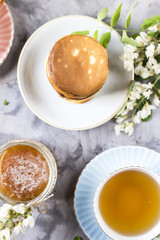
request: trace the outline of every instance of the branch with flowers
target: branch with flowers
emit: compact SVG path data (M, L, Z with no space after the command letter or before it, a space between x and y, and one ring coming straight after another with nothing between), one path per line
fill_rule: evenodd
M137 43L137 47L130 44L125 44L124 49L124 54L120 57L124 62L124 68L128 71L134 71L135 77L132 84L127 101L118 114L116 115L115 120L118 125L115 126L115 131L118 136L122 132L129 134L127 135L132 135L134 131L134 126L140 123L149 121L152 117L152 110L154 110L160 106L160 16L156 16L156 22L154 17L149 20L148 18L141 27L143 29L148 28L145 32L141 32L135 35L131 38L135 37L134 41ZM145 23L147 21L148 24Z
M14 232L17 236L21 231L23 234L26 233L26 229L29 225L32 229L34 227L35 223L31 210L31 208L22 203L14 206L13 206L9 204L3 204L3 205L0 209L0 240L10 240L14 239Z
M119 29L114 28L118 21L120 17L122 6L122 2L118 7L112 17L110 24L110 28L111 32L107 32L102 35L99 42L105 48L106 48L111 39L111 33L113 28L118 31L122 31L122 36L120 40L124 45L124 54L120 57L124 64L124 69L127 71L134 71L134 79L132 79L132 83L129 91L128 98L126 102L118 114L116 115L115 120L117 124L115 127L115 131L118 136L121 131L129 135L133 134L135 125L140 123L149 121L152 117L152 111L160 106L160 15L156 16L150 18L145 20L141 27L141 31L133 30L128 30L131 20L131 13L136 3L136 0L132 5L127 15L125 25L125 30ZM97 17L98 22L102 21L107 15L108 11L108 7L104 7L100 12ZM89 30L88 30L71 33L74 34L89 35ZM93 37L98 40L98 26L94 33ZM128 32L135 32L132 36L128 37Z
M132 5L127 15L125 25L125 30L114 29L118 31L123 31L121 39L120 39L123 44L124 42L124 54L120 57L124 64L124 69L127 71L134 71L134 79L132 79L132 83L129 91L128 98L126 102L120 111L115 117L115 120L117 124L115 127L116 136L123 132L129 135L133 134L135 125L140 123L149 121L152 117L152 111L160 106L160 15L147 19L144 22L141 26L141 31L132 30L128 30L131 20L131 13L136 3L136 0ZM119 20L122 6L122 2L114 13L110 24L112 30ZM96 20L101 20L105 18L108 12L108 8L103 8L100 12ZM106 48L111 38L110 34L105 34L101 37L107 43L102 45ZM136 32L130 37L127 35L129 31Z
M126 102L118 114L116 115L115 120L118 125L115 126L116 136L123 132L129 135L133 134L135 125L140 123L149 121L152 117L152 110L153 110L160 106L160 15L145 20L141 27L142 31L138 32L134 34L130 37L128 37L127 33L131 20L131 12L136 3L135 1L130 9L126 19L125 28L127 29L123 30L123 33L121 38L121 42L124 43L124 53L121 57L121 59L124 63L124 69L127 71L134 71L134 78L130 87L129 92L128 98ZM112 28L117 23L120 16L122 2L115 12L112 18L111 23Z

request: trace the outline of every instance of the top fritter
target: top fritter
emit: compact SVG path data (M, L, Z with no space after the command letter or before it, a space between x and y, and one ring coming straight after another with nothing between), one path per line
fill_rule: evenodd
M107 52L98 42L98 41L91 37L79 35L70 35L62 38L54 45L49 55L47 66L47 74L48 78L52 85L59 94L63 96L69 100L79 103L87 101L94 96L95 93L101 88L105 81L108 75L109 68L108 67L108 57Z

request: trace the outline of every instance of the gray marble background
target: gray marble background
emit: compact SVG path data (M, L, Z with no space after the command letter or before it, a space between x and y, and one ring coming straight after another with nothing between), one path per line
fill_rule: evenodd
M28 138L38 140L47 146L54 154L57 160L59 175L55 190L55 198L47 201L49 209L48 213L37 217L35 228L28 231L27 235L17 237L18 240L72 240L74 236L79 235L85 240L88 239L80 228L75 216L73 208L73 195L75 186L78 178L82 170L89 161L95 156L103 151L112 147L127 145L138 145L148 147L160 152L160 109L154 111L152 121L138 125L134 134L130 137L123 135L116 137L113 129L114 125L113 120L97 128L86 131L67 131L55 128L44 123L34 115L26 105L22 98L18 87L16 74L18 57L24 44L30 35L40 26L50 20L65 15L76 14L87 15L96 17L98 11L107 5L110 9L106 21L108 24L116 7L120 4L121 0L26 0L6 0L10 8L13 15L15 26L15 34L12 49L6 61L0 68L0 144L16 138ZM135 29L139 28L144 19L155 15L159 15L160 9L160 0L139 0L132 13L132 22L130 28ZM123 0L123 13L120 19L118 29L124 26L126 14L134 0ZM11 103L7 106L3 106L4 99L6 99Z

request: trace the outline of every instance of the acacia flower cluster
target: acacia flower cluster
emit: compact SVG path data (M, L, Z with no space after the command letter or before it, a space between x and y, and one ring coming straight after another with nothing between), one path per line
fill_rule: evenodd
M156 36L155 32L150 32L151 30L153 31L157 30L158 34L160 30L160 22L153 27L149 28L148 32L140 32L138 36L135 39L135 40L139 46L140 47L133 46L129 44L125 44L124 49L124 53L122 57L121 58L124 62L124 68L128 71L130 71L134 69L135 74L140 76L143 79L145 79L152 76L160 74L160 65L159 61L160 55L159 57L160 51L160 39Z
M119 124L115 126L115 131L118 136L122 132L129 134L127 135L132 135L134 131L134 125L141 122L145 122L150 120L152 116L152 110L153 110L160 106L160 21L157 24L151 27L145 32L141 32L134 38L138 46L134 46L129 44L124 44L124 54L120 57L124 62L124 69L128 71L134 71L135 76L135 80L133 80L132 87L129 94L127 101L115 118L115 122ZM144 80L146 81L144 84Z
M24 233L26 232L26 229L29 225L32 229L34 227L35 221L31 213L31 208L27 207L26 205L21 203L22 204L20 204L13 206L9 204L3 204L3 205L0 209L0 240L10 240L14 239L13 233L18 234L21 232Z
M147 35L147 33L143 32L136 38L136 41L142 46L138 48L137 47L138 57L135 61L134 66L135 64L135 74L140 76L141 78L145 79L152 76L160 74L160 63L158 63L158 60L160 52L160 43L158 43L157 39Z
M153 91L155 85L149 82L148 84L142 84L142 83L137 81L136 83L135 81L133 88L130 93L127 101L121 110L117 115L115 118L115 122L119 124L115 126L115 131L118 136L120 132L124 132L128 134L128 135L132 135L134 131L134 124L138 124L143 121L147 121L152 115L152 110L153 110L160 106L160 102L159 97L155 94L153 93L154 89ZM153 104L151 104L150 100L149 100L152 95L153 100Z

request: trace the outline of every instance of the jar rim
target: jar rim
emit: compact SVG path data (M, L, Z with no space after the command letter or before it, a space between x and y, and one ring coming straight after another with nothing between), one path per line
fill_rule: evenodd
M55 158L49 149L43 144L35 140L27 139L19 138L21 139L15 139L8 142L0 146L0 154L4 151L10 147L14 146L23 145L29 146L34 148L40 152L44 157L47 162L49 169L50 174L49 175L49 179L47 184L45 188L40 195L39 195L35 198L28 201L21 201L15 200L10 198L5 195L0 191L0 199L8 203L13 205L21 203L35 205L40 202L43 202L52 192L56 184L57 178L57 164Z

